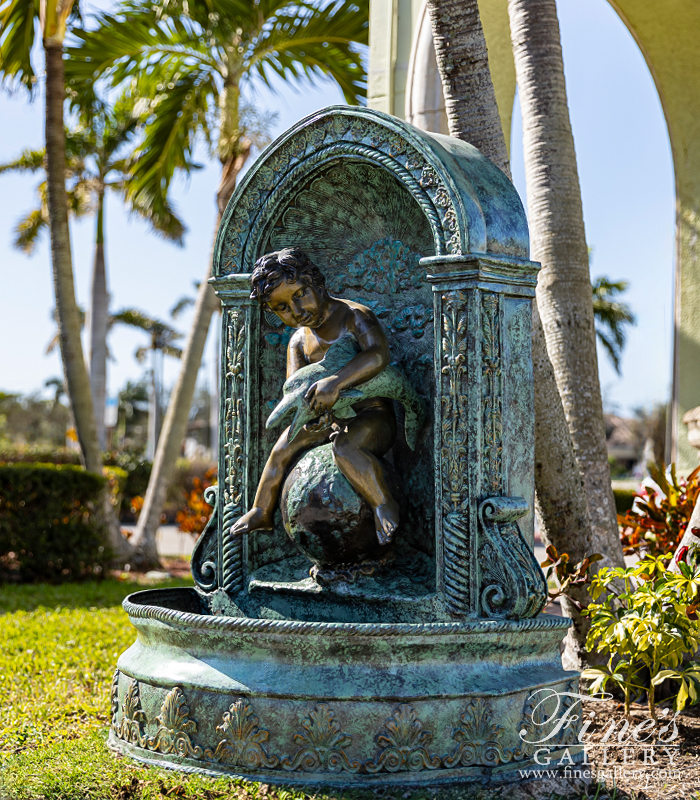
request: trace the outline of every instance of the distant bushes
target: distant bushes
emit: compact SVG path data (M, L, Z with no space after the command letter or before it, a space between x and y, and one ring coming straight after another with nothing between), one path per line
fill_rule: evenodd
M0 465L0 580L64 580L102 573L109 559L103 532L96 513L106 479L73 465L13 463Z

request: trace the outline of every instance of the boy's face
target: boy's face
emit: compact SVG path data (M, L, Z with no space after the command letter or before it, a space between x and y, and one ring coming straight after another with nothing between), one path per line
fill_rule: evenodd
M294 328L307 327L311 328L318 327L323 320L323 314L326 295L315 288L301 281L296 281L291 283L283 281L269 293L266 303L267 307L272 311L287 325Z

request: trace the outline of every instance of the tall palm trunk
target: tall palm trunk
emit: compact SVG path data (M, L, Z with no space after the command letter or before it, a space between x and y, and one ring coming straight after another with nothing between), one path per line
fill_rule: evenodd
M555 0L508 0L515 64L522 111L532 257L542 263L537 290L537 300L545 335L547 350L552 363L585 489L592 527L592 548L604 555L606 564L621 565L623 560L609 471L598 369L589 264L576 159L568 108L559 28Z
M502 130L500 118L488 62L488 52L476 0L428 0L438 67L443 85L450 135L473 144L510 177L508 152Z
M155 456L162 427L162 351L154 340L151 350L151 377L149 398L146 459L152 461Z
M533 304L533 330L532 345L535 397L535 477L537 505L547 542L577 561L591 553L591 529L587 505L561 399L559 395L552 365L548 356L537 306ZM495 98L478 10L477 0L428 0L436 41L436 51L445 97L451 135L468 141L490 157L510 177L505 141ZM574 605L564 599L564 611L573 618L574 624L567 638L564 656L565 666L575 668L582 664L588 620L579 615ZM481 93L477 102L472 104L469 95L452 95L463 87L479 87ZM454 46L459 58L450 57L446 47L437 41L438 37ZM577 599L585 604L586 594L580 591ZM484 113L490 121L488 130L483 126ZM466 31L464 40L459 42L461 30ZM485 110L486 97L491 105Z
M80 318L75 296L65 183L65 139L63 113L65 91L64 82L63 49L60 44L45 41L46 71L46 123L47 197L54 285L59 332L60 350L73 415L84 462L88 470L101 474L102 462L95 421L89 379L82 351Z
M63 111L65 91L62 43L45 38L44 45L46 64L46 117L45 122L47 193L53 274L61 356L73 415L86 469L102 474L102 459L98 438L89 379L82 348L80 318L75 297L65 181L66 156ZM115 559L122 560L128 558L132 548L120 533L118 522L109 501L109 494L105 491L103 497L103 517L108 534L108 541Z
M198 374L212 316L220 304L208 281L211 276L211 263L199 289L194 311L194 318L183 356L179 377L173 390L165 417L142 510L132 542L139 552L139 559L145 565L157 565L159 561L156 545L156 536L167 491L185 435ZM237 155L231 156L223 166L221 181L217 195L218 214L216 224L217 231L224 210L235 188L236 179L250 153L250 143L245 143Z
M93 406L99 445L103 451L106 446L105 423L107 355L107 342L109 311L109 299L106 278L104 235L104 191L100 191L98 198L98 205L96 217L96 237L91 291L89 336L90 370L90 380Z

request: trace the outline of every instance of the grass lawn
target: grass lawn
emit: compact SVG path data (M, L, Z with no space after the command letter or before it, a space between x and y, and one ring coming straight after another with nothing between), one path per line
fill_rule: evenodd
M5 800L52 799L147 800L168 796L202 798L265 796L267 788L257 784L193 776L137 765L131 760L113 755L105 746L109 720L109 689L117 658L135 640L135 631L121 607L123 596L140 587L114 579L63 585L0 586L0 799ZM301 792L276 792L282 800L306 796ZM192 585L190 580L170 580L158 586Z
M42 584L0 587L0 800L154 800L165 797L188 798L236 798L276 800L300 800L310 796L302 790L285 790L249 782L190 775L139 765L129 759L114 755L105 745L109 722L109 690L117 658L135 640L135 632L120 604L125 595L140 587L114 579L57 586ZM334 792L335 796L389 800L430 800L438 795L458 797L462 791L446 792L393 790ZM589 798L627 797L623 793L610 795L596 786L588 790ZM192 585L188 580L170 580L158 586ZM310 792L314 800L323 800L329 796L321 790ZM499 796L496 792L485 790L483 799Z

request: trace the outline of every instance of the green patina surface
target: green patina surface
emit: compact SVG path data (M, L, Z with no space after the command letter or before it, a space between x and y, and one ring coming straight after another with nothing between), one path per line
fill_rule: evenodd
M504 175L470 145L418 131L393 117L364 109L337 107L318 112L292 128L263 153L238 187L224 216L217 241L213 285L223 303L220 467L214 514L192 557L196 589L138 593L124 602L139 639L120 659L113 686L111 745L137 758L186 770L246 775L254 779L332 785L423 784L514 780L532 764L532 749L518 732L536 728L539 719L530 694L536 687L576 691L578 675L563 671L558 648L569 621L540 614L547 593L543 577L532 554L533 425L530 323L537 265L527 261L527 227L521 201ZM250 269L260 254L285 246L301 246L322 270L332 291L372 307L389 334L394 371L380 377L397 401L400 433L389 457L402 500L401 525L392 546L381 552L360 551L344 573L323 581L323 546L356 546L364 529L372 537L371 512L337 470L329 444L303 455L287 480L282 501L291 540L277 519L274 532L232 537L231 526L250 506L265 459L276 438L264 425L280 400L289 332L250 300ZM577 731L567 726L551 740L556 749L572 744ZM418 399L426 411L425 423L413 425ZM568 707L565 701L552 716L552 724ZM299 387L288 385L286 397L294 397ZM322 571L308 574L314 560Z

